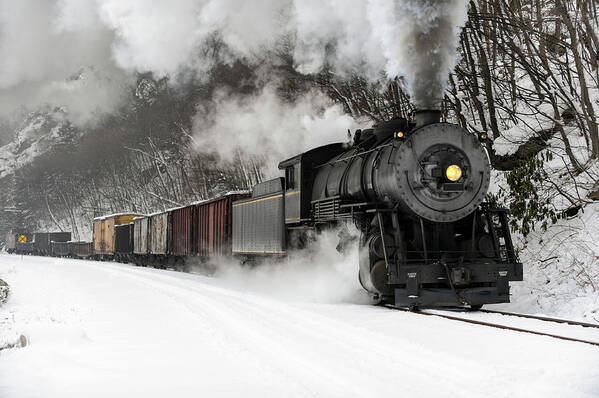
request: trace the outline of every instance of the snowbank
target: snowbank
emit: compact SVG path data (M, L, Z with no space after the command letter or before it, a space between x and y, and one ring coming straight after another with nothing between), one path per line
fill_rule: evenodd
M577 216L567 220L561 220L546 231L534 231L525 238L517 234L515 243L520 249L520 259L524 265L524 282L512 284L512 304L502 306L511 310L532 313L538 313L599 324L599 204L594 204L584 208Z

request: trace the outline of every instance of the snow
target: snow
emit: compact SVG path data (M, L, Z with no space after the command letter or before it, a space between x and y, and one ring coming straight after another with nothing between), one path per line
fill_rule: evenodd
M62 136L64 130L68 130L67 125L61 118L60 113L48 114L31 113L27 118L20 129L16 131L14 140L5 145L0 147L0 179L10 175L20 168L33 162L36 158L45 153L56 144L64 140Z
M524 282L512 285L512 302L509 306L511 310L535 314L542 314L599 324L599 227L599 204L593 204L585 207L577 216L566 220L559 220L557 224L550 226L547 231L534 231L525 238L518 234L514 235L516 245L521 249L520 258L524 267ZM507 308L508 306L502 305L497 308Z
M517 232L513 232L513 239L524 267L524 282L512 285L512 304L496 306L501 309L510 308L515 311L559 317L593 323L599 323L599 203L589 201L587 197L599 178L599 165L598 161L588 162L585 172L575 176L565 170L568 161L563 144L558 138L553 138L551 142L552 160L545 162L544 168L555 185L547 183L537 185L537 192L541 200L549 199L552 207L558 213L572 207L574 201L584 207L575 216L565 219L561 219L553 226L550 221L547 231L543 231L540 224L526 238ZM566 128L573 150L580 162L586 159L584 138L577 135L572 128ZM501 192L509 192L505 172L493 171L490 191L494 194ZM563 194L557 192L555 186L559 187Z
M541 122L535 120L531 120L532 126L528 126L524 121L509 128L501 131L501 136L493 141L493 148L496 155L503 156L513 154L517 150L519 146L525 143L530 139L538 135L538 131L551 128L553 126L554 122L550 120L545 120Z
M10 284L13 292L7 304L0 308L1 338L25 334L30 341L26 347L0 351L0 397L240 397L360 397L385 396L594 397L599 395L599 348L587 345L402 312L359 303L359 296L313 294L316 287L353 291L356 284L348 286L345 275L355 271L355 264L347 263L347 271L327 261L323 266L332 268L328 274L319 267L308 267L304 276L296 266L289 274L282 267L275 276L255 275L248 269L234 277L232 269L216 277L157 270L106 262L0 255L0 277ZM319 282L314 286L303 286L313 279ZM241 283L246 277L251 282L246 286Z
M106 215L93 218L94 222L96 220L104 220L117 217L123 216L127 216L136 215L135 219L136 218L142 218L147 217L147 215L143 215L135 212L120 212L107 215ZM153 213L152 215L163 213L164 212L156 212L158 213Z

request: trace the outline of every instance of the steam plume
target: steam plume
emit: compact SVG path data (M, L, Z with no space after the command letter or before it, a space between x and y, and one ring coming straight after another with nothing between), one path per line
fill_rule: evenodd
M435 105L442 96L447 76L455 62L458 29L466 19L467 0L258 0L250 2L234 0L156 0L150 4L144 0L0 0L0 113L8 113L11 106L51 103L61 106L67 103L81 113L107 112L118 103L118 90L132 74L151 71L158 75L176 76L183 70L194 70L200 77L211 65L213 60L199 49L205 42L216 36L226 45L228 59L261 60L283 43L291 44L295 69L308 73L316 72L327 66L339 75L358 73L374 80L402 77L417 106L428 107ZM76 72L90 66L113 83L108 90L100 79L99 84L71 85L63 83Z
M387 55L387 76L405 76L408 90L417 108L434 108L439 106L445 90L449 74L457 62L457 51L459 32L467 19L467 0L408 0L397 2L394 15L399 23L395 26L392 35L382 31L381 40L387 43L383 47L390 51Z
M222 161L231 161L236 153L240 152L247 156L258 157L268 154L265 173L274 175L279 173L277 167L279 161L311 148L333 142L347 142L346 130L356 128L356 122L344 112L341 106L335 104L322 93L311 91L294 102L283 101L277 94L275 87L268 85L255 94L246 96L235 96L228 92L220 91L208 108L204 107L199 110L194 122L195 138L195 148L202 153L217 153Z
M83 121L98 113L110 112L117 108L122 100L123 86L128 83L129 76L112 59L112 45L115 34L100 21L94 0L71 0L49 1L23 0L16 1L0 0L0 116L6 116L23 106L32 110L48 105L66 107L72 121Z

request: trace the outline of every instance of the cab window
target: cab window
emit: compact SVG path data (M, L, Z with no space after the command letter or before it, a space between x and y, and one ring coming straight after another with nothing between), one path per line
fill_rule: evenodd
M295 188L295 171L293 166L291 166L286 168L285 176L286 182L286 190L292 189Z

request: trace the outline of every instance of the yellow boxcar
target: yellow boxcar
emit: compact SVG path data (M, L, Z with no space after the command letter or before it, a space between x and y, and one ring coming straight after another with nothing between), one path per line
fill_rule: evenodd
M94 253L98 253L99 254L103 252L103 245L102 247L103 241L102 235L103 219L101 218L96 218L93 222L93 249Z
M132 222L134 218L141 216L140 214L127 213L117 214L96 218L94 219L93 228L93 239L94 255L114 255L115 251L115 226L123 224L128 224Z

